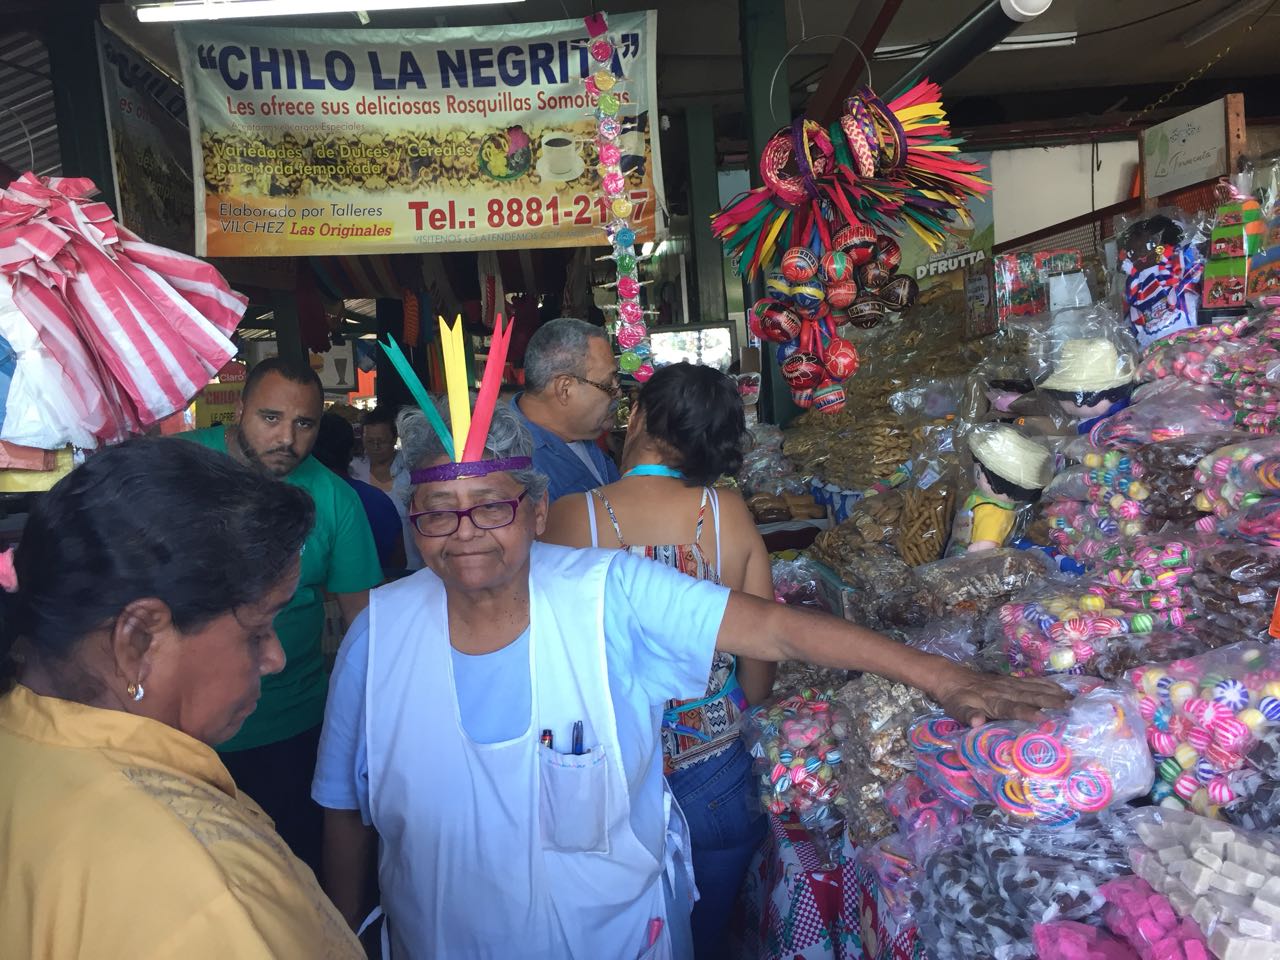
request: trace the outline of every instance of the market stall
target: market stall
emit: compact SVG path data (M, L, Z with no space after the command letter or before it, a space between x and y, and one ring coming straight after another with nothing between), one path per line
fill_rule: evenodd
M920 693L873 677L846 677L800 664L783 665L773 699L747 717L761 798L773 827L743 892L744 957L1234 958L1271 956L1280 937L1274 831L1280 824L1280 672L1273 607L1280 581L1276 426L1280 399L1280 314L1270 280L1280 233L1277 168L1265 163L1243 175L1193 187L1162 207L1108 219L1106 241L1075 247L1052 235L1027 252L998 257L994 269L999 328L994 337L962 342L955 312L918 305L897 322L857 336L863 367L842 383L834 414L815 406L780 433L761 427L761 447L742 478L749 489L809 489L837 522L802 553L774 559L779 600L819 607L899 636L914 646L1001 673L1055 678L1076 696L1069 707L1036 724L999 722L968 730L938 715ZM757 309L761 337L779 337L780 308L768 302ZM820 308L791 299L786 306L808 330Z

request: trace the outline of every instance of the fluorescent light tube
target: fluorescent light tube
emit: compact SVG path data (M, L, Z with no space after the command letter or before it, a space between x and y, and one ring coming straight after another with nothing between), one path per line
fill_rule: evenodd
M478 5L499 2L501 0L172 0L172 2L138 4L133 8L140 22L166 22L315 14L356 13L367 11L399 10ZM505 2L523 2L523 0L505 0Z

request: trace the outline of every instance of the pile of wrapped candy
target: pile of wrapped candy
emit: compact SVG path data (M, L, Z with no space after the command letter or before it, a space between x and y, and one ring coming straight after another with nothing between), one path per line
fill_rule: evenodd
M1105 577L1033 585L1018 599L1000 607L988 622L986 663L1000 670L1027 677L1074 672L1113 678L1123 672L1122 664L1137 657L1136 663L1147 662L1148 650L1182 657L1199 651L1193 636L1185 636L1181 629L1196 614L1184 607L1184 584L1192 578L1191 547L1176 540L1157 545L1145 544L1116 559L1122 565L1111 568Z
M1014 819L1061 825L1138 797L1150 788L1154 769L1145 743L1136 697L1085 678L1077 678L1063 683L1078 695L1066 710L1053 713L1042 723L995 722L971 729L940 715L923 718L913 726L908 736L917 753L916 773L940 795L963 807L990 803Z
M753 708L745 717L743 732L759 776L761 801L769 812L777 815L788 811L800 819L828 863L836 860L844 840L846 796L840 776L843 758L842 749L850 733L850 720L844 708L823 692L808 688L799 694Z
M911 901L921 940L933 960L1035 960L1037 953L1031 936L1036 923L1058 920L1096 921L1106 902L1101 890L1105 883L1129 871L1125 852L1133 837L1124 814L1107 813L1063 827L1049 827L1029 821L1007 821L990 817L990 811L977 808L972 819L957 827L957 843L932 852L923 863Z
M1195 626L1197 634L1207 646L1215 647L1246 640L1269 641L1277 593L1280 589L1280 548L1250 545L1233 538L1201 551L1193 579L1195 597L1200 613Z
M1245 762L1261 734L1280 722L1280 650L1268 644L1240 643L1215 650L1197 657L1136 669L1127 678L1141 697L1138 708L1148 725L1146 735L1159 775L1151 791L1151 801L1170 807L1188 807L1196 813L1216 818L1222 809L1253 793L1263 780L1260 773Z

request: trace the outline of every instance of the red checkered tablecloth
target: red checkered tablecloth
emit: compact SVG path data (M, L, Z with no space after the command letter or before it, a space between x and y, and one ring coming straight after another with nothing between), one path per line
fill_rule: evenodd
M846 840L839 865L824 866L800 824L770 816L771 835L750 867L739 906L737 955L743 960L928 960L911 926L891 937L885 924L874 876L856 862L856 849Z

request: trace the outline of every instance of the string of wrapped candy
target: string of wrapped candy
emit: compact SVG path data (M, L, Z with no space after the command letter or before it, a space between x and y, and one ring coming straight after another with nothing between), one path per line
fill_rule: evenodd
M618 142L622 127L618 117L621 108L620 83L624 81L615 41L608 34L607 23L603 14L594 14L584 20L590 39L588 52L597 69L584 81L587 92L594 99L597 128L596 142L602 190L608 202L611 218L604 228L612 248L611 257L615 261L618 320L615 335L620 349L619 368L642 383L653 376L652 353L642 307L639 301L638 259L635 251L636 235L629 219L635 206L627 195L626 178L621 169L622 152Z

